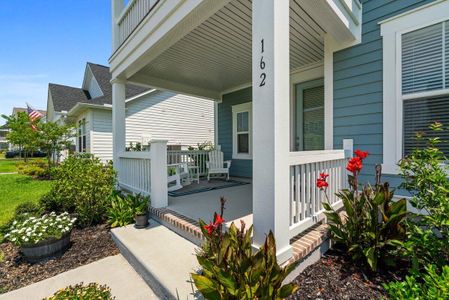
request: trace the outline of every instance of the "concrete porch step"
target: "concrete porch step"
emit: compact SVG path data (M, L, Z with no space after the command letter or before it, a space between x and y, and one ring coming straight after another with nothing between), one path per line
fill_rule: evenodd
M122 254L160 299L201 299L201 295L195 290L195 286L191 281L190 273L198 272L198 264L195 255L197 246L167 228L154 220L150 220L150 226L145 229L135 229L133 225L112 229L112 235Z

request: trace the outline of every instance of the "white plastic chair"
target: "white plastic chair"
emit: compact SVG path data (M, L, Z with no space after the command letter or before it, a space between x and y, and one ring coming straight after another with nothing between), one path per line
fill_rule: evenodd
M208 171L207 179L210 180L210 175L213 174L225 174L226 176L226 180L229 180L229 170L231 166L231 160L224 161L224 159L223 152L219 150L213 150L209 152L209 161L205 163Z

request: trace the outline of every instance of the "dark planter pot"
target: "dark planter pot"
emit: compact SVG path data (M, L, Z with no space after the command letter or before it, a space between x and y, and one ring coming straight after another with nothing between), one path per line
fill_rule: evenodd
M146 228L148 226L149 220L149 214L147 213L143 215L135 215L135 228L139 229Z
M31 246L22 246L21 251L27 261L32 262L37 262L41 260L55 256L63 252L69 247L70 243L70 232L61 237L60 239L52 239L40 242L35 245Z

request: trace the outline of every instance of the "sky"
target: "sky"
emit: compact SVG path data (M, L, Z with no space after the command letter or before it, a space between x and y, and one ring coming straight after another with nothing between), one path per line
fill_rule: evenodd
M17 0L12 1L1 1L0 16L0 114L11 115L13 107L25 107L27 102L36 109L46 109L48 83L55 83L77 87L81 87L86 62L108 65L108 59L111 54L111 31L110 0ZM4 123L4 119L0 117L0 125Z

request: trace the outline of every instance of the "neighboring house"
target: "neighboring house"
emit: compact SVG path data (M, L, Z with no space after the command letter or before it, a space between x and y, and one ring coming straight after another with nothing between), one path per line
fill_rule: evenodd
M11 148L9 143L6 138L7 135L9 131L9 128L5 125L0 126L0 150L8 150Z
M122 0L115 0L112 7L113 23L113 53L110 59L113 87L113 110L118 128L123 122L124 86L129 82L210 99L218 104L215 121L217 140L227 160L232 160L231 176L252 177L252 206L255 245L261 245L268 230L274 230L280 262L292 257L290 239L321 220L323 195L315 189L315 180L321 170L331 174L333 192L343 188L345 183L345 159L353 148L370 151L363 174L364 181L373 180L374 166L382 163L384 178L396 185L400 182L396 163L416 146L413 137L417 131L427 131L427 126L431 121L449 122L449 1L411 0L382 1L374 0L281 1L277 0L251 1L240 0L224 1L185 1L181 4L167 1L156 1L150 6L138 5L145 0L132 1L125 8ZM166 207L169 203L162 183L151 182L152 205L156 208ZM127 173L129 166L121 162L121 157L115 154L117 171ZM123 147L126 141L118 129L115 133L115 147ZM342 205L336 199L335 206ZM449 146L444 151L449 155Z
M194 146L205 141L213 141L214 137L213 123L214 107L210 101L166 91L160 91L129 84L126 87L126 133L127 145L139 143L146 145L152 139L167 139L169 144L180 149L183 147ZM81 88L50 84L48 101L49 117L57 120L63 117L77 125L77 135L75 143L77 152L84 152L93 153L103 161L112 160L112 87L110 82L111 78L108 67L91 63L87 63ZM196 119L192 123L190 119Z

